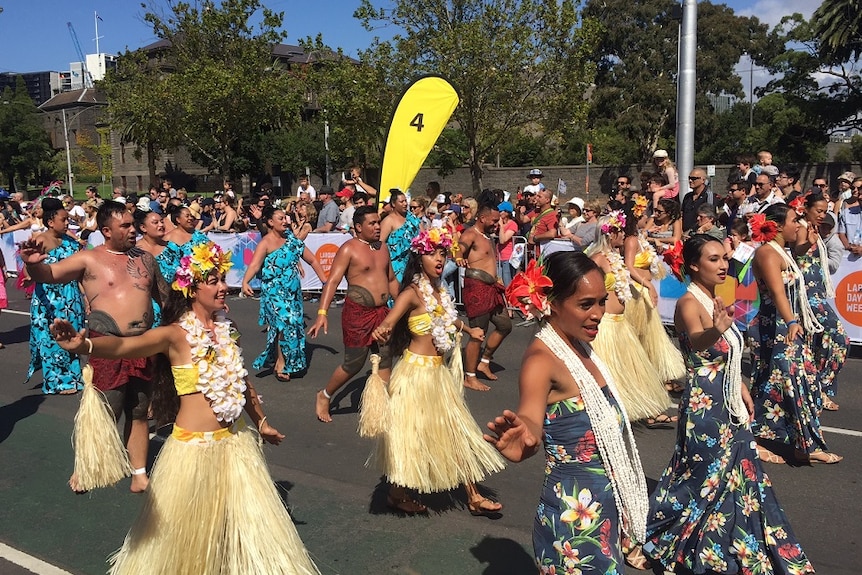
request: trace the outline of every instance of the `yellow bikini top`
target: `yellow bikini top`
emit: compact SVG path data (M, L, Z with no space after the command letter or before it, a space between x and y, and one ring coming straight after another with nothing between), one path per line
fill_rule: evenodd
M634 263L635 267L642 269L650 269L652 262L652 255L647 251L641 251L635 256Z
M430 334L432 331L432 323L430 315L426 312L418 315L408 317L408 328L413 335L421 336Z
M198 370L196 366L195 365L170 366L174 378L175 386L178 396L187 395L200 392L197 387L198 379Z
M616 281L615 275L609 272L604 275L604 283L607 291L609 292L613 291L615 287Z

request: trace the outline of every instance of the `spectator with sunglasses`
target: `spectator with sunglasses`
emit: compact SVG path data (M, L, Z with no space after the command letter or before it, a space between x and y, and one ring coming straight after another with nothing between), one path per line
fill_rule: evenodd
M693 168L688 177L688 184L691 191L682 199L681 208L682 228L684 232L691 232L698 226L697 217L697 211L700 206L706 204L715 204L714 195L709 185L706 171L701 168Z
M844 172L839 177L839 188L842 193L843 204L840 208L838 222L838 236L845 248L855 255L862 255L862 203L860 203L860 193L862 193L862 178L858 178L851 172Z

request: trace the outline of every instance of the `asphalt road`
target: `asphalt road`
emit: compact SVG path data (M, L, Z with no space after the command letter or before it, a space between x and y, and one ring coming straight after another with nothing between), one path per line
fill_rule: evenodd
M379 473L364 466L372 443L356 436L357 408L362 378L358 378L335 397L334 423L318 423L313 408L315 394L341 360L340 308L330 310L331 333L309 343L310 371L288 383L279 383L270 374L251 373L271 423L288 436L282 446L265 448L273 477L281 489L302 538L323 574L521 575L534 573L530 533L544 465L541 455L489 478L482 487L506 506L497 520L473 517L465 510L463 491L431 498L432 513L426 517L407 517L390 512L385 506ZM70 437L78 396L41 396L39 373L27 384L29 316L4 312L0 316L0 340L8 346L0 352L0 406L0 541L76 575L105 573L105 558L119 547L140 506L142 496L128 493L128 479L114 487L78 497L65 486L72 464ZM862 400L858 391L862 361L849 359L841 377L840 412L824 414L824 426L854 430L857 434L827 433L830 449L847 457L840 465L804 467L772 466L766 468L796 534L820 575L855 575L859 574L860 506L859 476L862 471ZM500 379L487 394L467 390L468 403L481 425L503 409L517 406L517 378L521 355L533 332L530 327L518 327L502 346L495 363ZM651 430L638 426L634 431L651 487L671 457L675 434L674 430ZM257 324L258 306L256 300L230 298L231 314L241 329L247 366L262 349L265 334ZM28 311L28 303L10 284L10 310ZM30 572L5 562L0 552L0 575ZM307 317L314 317L317 304L307 303Z

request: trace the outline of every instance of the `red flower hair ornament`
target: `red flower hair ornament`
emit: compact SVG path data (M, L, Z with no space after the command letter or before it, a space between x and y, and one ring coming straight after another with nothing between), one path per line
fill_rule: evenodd
M806 196L802 195L789 202L789 206L794 209L794 210L798 216L804 216L806 211L806 206L805 197Z
M750 217L748 224L752 239L757 242L766 243L774 239L778 233L778 227L776 222L768 220L763 213L757 213Z
M547 292L553 285L551 279L544 274L543 264L535 259L529 263L525 271L517 273L505 291L506 300L511 305L518 308L529 319L535 317L540 319L550 311Z
M680 282L683 282L686 274L684 267L684 262L682 254L683 245L682 241L677 240L673 246L665 251L662 256L664 260L668 265L670 267L673 274Z

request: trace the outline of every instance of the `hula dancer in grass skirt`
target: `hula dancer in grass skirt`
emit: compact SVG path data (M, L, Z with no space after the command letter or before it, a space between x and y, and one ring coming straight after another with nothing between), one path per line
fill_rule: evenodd
M586 252L602 270L608 295L605 314L602 318L599 331L592 345L608 367L617 383L618 399L625 407L631 421L652 418L655 426L655 416L669 408L670 400L662 380L649 361L645 360L647 355L631 324L624 317L624 312L632 298L631 279L620 252L624 241L625 214L616 211L599 219L601 234L595 243L590 246Z
M183 257L173 285L174 290L163 309L164 325L134 337L105 336L92 341L66 322L55 321L52 331L57 342L67 350L105 358L144 357L161 354L154 410L159 421L175 421L171 437L164 444L152 471L146 501L122 548L111 558L110 574L199 575L246 575L252 573L287 575L309 575L319 573L304 547L272 481L260 445L260 438L277 446L284 438L265 418L257 395L249 382L232 326L223 316L227 286L224 279L230 264L230 253L223 253L215 243L196 245L189 256ZM244 410L258 431L248 428L241 416Z
M391 484L388 500L390 506L408 513L424 513L427 508L408 494L407 488L422 493L449 491L464 483L471 514L497 514L503 506L480 495L475 484L489 474L504 469L503 459L482 437L482 432L470 413L463 396L463 371L457 333L464 330L472 337L480 340L485 336L481 328L470 328L458 319L453 304L440 280L452 238L447 229L435 227L421 232L413 239L401 290L391 311L381 325L374 330L373 337L382 344L391 338L393 356L403 352L400 361L394 366L389 384L388 429L380 438L371 459L376 461Z
M670 383L686 376L686 367L681 353L673 344L664 328L657 308L658 298L657 291L653 284L653 279L663 279L666 274L664 267L651 244L640 236L637 226L638 218L631 215L624 221L626 236L623 249L624 259L632 279L632 288L633 296L630 303L626 305L625 316L632 324L645 350L648 358L664 383L668 384L669 390L674 388Z

